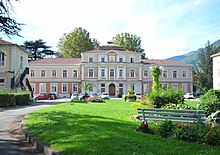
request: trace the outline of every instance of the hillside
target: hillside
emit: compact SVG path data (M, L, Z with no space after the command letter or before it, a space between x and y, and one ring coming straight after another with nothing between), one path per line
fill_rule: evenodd
M189 53L182 55L175 56L173 57L167 58L167 60L172 60L182 62L189 64L193 64L196 63L197 65L198 61L198 55L199 51L203 49L204 48L199 48L198 50L189 52ZM216 40L218 41L215 41L212 45L217 47L220 46L220 40Z

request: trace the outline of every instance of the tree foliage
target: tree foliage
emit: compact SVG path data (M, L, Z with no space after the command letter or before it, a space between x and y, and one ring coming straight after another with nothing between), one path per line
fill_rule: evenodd
M71 32L67 34L65 33L60 39L58 43L58 50L61 57L72 58L80 58L81 56L81 52L92 50L98 46L99 44L99 43L96 39L92 38L90 38L90 34L87 30L80 27L77 27Z
M205 44L205 48L201 49L198 55L199 59L198 66L195 66L194 71L193 69L194 77L194 84L198 90L202 91L206 91L213 88L213 62L211 56L217 52L219 48L214 46L208 41L206 45Z
M162 89L162 85L160 81L159 82L159 78L162 73L162 67L156 66L152 66L150 67L151 71L151 72L153 79L152 91L158 94L161 93Z
M113 36L113 44L115 44L122 47L126 50L134 51L138 52L142 52L145 50L141 48L141 38L135 35L131 34L130 34L126 32L126 33L117 34L114 38Z
M38 59L41 59L47 56L51 56L57 54L53 51L49 49L52 47L46 45L46 42L45 42L41 39L34 41L25 41L23 46L22 44L22 47L29 52L29 59L32 61L34 61Z
M10 35L15 35L20 36L19 33L21 30L20 26L22 25L21 23L17 23L16 20L12 19L10 16L11 12L13 12L13 8L11 2L14 0L0 0L0 32L1 32L5 33L10 39ZM15 0L13 1L17 1L19 0Z
M89 94L87 93L90 87L92 87L93 89L94 85L93 84L87 81L83 81L85 82L82 82L81 87L84 91L86 96L87 95Z

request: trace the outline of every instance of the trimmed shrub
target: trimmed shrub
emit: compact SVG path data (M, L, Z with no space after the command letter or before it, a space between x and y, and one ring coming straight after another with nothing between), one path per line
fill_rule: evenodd
M16 105L27 105L29 103L30 99L30 93L26 94L25 94L21 93L23 94L14 94L16 102Z
M189 110L195 110L197 109L189 105L183 104L176 104L178 105L174 104L167 104L161 108L168 109L176 109Z
M207 116L219 110L220 110L220 90L210 90L204 94L201 98L201 100L200 104L199 109L205 110L206 116Z
M16 103L15 96L12 94L0 94L0 106L2 107L6 107L16 105Z

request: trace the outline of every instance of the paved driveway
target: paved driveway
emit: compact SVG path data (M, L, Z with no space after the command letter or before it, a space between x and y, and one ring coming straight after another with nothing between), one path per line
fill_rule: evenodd
M21 117L31 112L36 110L50 106L61 103L70 101L67 99L57 99L59 100L39 101L38 101L34 103L31 105L26 106L14 107L7 109L0 109L0 155L37 155L41 154L37 152L23 147L20 147L22 146L17 144L20 144L20 139L14 136L13 135L11 131L12 125L12 123L19 122L19 119L23 118Z

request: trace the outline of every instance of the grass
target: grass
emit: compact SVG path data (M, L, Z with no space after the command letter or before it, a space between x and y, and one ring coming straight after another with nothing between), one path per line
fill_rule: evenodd
M137 110L134 108L130 108L132 103L127 103L120 100L107 100L106 103L80 103L74 102L61 104L36 111L28 116L24 123L34 135L40 140L50 145L54 149L59 151L64 154L69 155L92 154L97 155L101 154L106 155L148 155L155 154L153 155L170 154L208 154L212 155L216 154L220 154L220 146L211 146L193 143L188 143L171 139L162 138L156 135L150 135L135 131L140 126L140 122L135 122L129 117L137 114Z
M195 108L197 108L197 104L200 104L200 100L196 100L192 99L194 100L188 99L187 101L186 99L184 103L191 106Z

